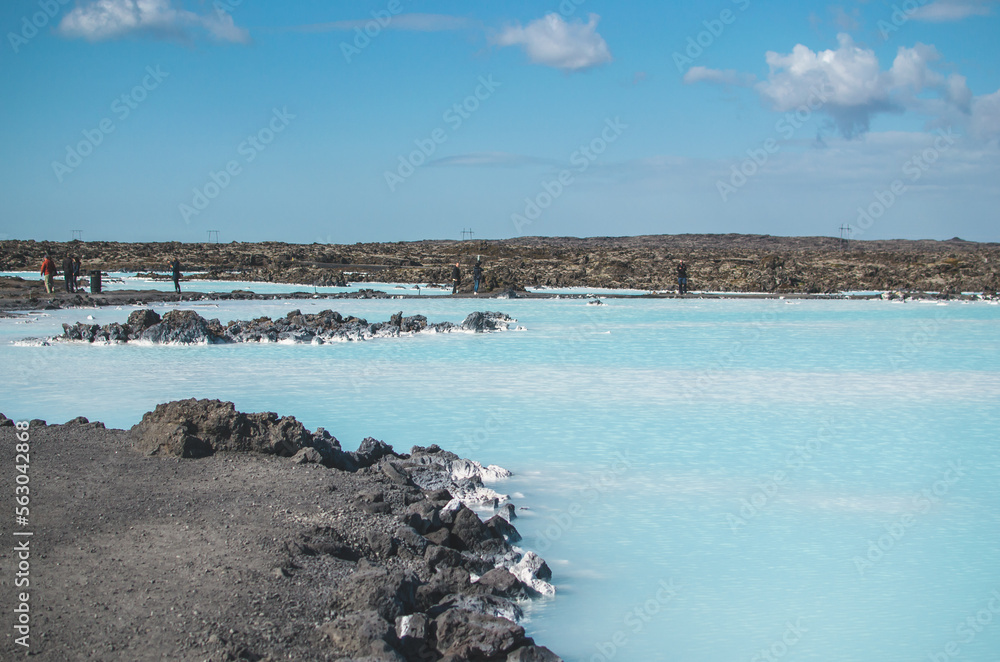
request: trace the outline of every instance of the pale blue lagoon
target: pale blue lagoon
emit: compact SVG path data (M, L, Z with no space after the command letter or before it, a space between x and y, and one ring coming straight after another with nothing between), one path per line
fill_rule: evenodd
M191 396L230 399L243 411L270 410L328 429L350 449L371 435L402 449L434 443L517 474L499 487L518 505L524 547L538 550L550 563L559 594L529 607L528 633L571 661L849 660L867 662L954 660L997 662L1000 652L1000 307L989 303L896 303L879 301L617 300L591 307L582 300L454 300L442 297L417 300L280 301L182 304L223 321L329 308L381 322L397 311L459 322L472 310L499 309L516 317L525 330L487 335L444 334L331 345L113 346L13 344L18 338L58 334L62 322L123 320L131 308L63 310L0 320L0 358L5 372L0 411L11 417L61 422L78 415L127 428L158 403Z

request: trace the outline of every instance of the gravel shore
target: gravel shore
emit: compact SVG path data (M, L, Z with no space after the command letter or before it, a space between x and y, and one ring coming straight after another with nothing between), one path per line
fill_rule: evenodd
M495 517L489 527L444 489L420 489L411 477L459 459L433 447L400 456L371 439L356 453L343 453L328 432L304 430L293 418L233 412L230 403L191 400L160 406L129 432L78 419L62 425L30 424L30 525L16 528L30 531L30 587L15 589L11 571L18 557L9 543L0 548L5 625L0 660L24 655L11 621L17 591L30 590L30 652L35 660L67 660L555 660L559 658L526 637L521 627L501 616L518 617L522 602L540 594L529 583L546 585L544 561L516 577L500 562L537 559L510 546L517 530ZM13 459L16 429L0 416L0 443ZM14 494L14 472L4 471L2 492ZM12 541L13 518L4 518L4 540Z

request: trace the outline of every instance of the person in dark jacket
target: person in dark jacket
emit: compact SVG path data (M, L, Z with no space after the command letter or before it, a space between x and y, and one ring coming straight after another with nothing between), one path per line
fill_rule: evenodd
M64 282L66 291L70 293L75 291L73 280L73 261L71 256L67 255L63 262L63 266Z
M681 296L687 293L688 279L686 264L682 261L677 265L677 272L678 292Z
M73 287L74 291L79 290L79 278L81 270L81 260L79 256L74 257L72 275L73 283Z
M457 293L458 288L461 278L460 265L457 261L452 269L453 292L452 293L453 295Z
M181 293L180 283L181 273L181 266L179 260L175 257L170 264L174 286L177 294Z
M483 272L481 262L478 257L475 265L473 270L474 288L474 294L478 295L478 291L482 280Z

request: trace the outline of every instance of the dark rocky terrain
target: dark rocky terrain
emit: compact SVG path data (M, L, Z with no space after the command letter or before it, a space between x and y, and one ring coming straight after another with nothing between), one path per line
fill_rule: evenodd
M386 322L369 323L366 319L350 316L345 318L335 311L327 310L312 314L303 314L298 310L291 311L283 318L275 320L265 317L249 320L232 320L224 327L218 319L207 320L195 312L187 310L171 310L162 317L150 308L132 311L126 322L103 325L80 323L63 325L64 333L52 340L125 343L131 341L145 341L155 343L194 344L198 343L215 344L257 342L283 342L323 344L329 342L358 341L426 332L446 333L458 330L479 333L507 330L510 323L517 321L500 312L473 312L459 325L447 322L429 324L424 315L403 316L401 311Z
M270 413L240 413L230 402L188 399L160 405L127 432L77 418L61 426L33 420L29 429L31 453L31 657L41 660L95 659L100 660L463 660L550 661L560 659L528 637L517 621L524 601L552 591L548 566L536 554L515 549L514 508L483 484L483 477L503 477L504 469L479 465L433 446L399 454L384 442L366 438L356 452L344 452L337 440L322 428L311 433L293 418ZM0 643L0 659L24 656L9 624ZM0 414L0 440L7 449L15 444L12 423ZM498 513L484 521L467 506L486 502ZM3 579L4 604L13 604L10 576ZM10 544L0 550L4 568L14 562ZM8 471L2 486L13 494L13 473Z
M425 241L344 245L322 244L297 245L276 242L216 244L0 241L0 270L38 269L46 249L59 259L67 253L84 256L84 269L165 271L167 259L177 256L187 272L204 271L211 278L330 286L344 280L358 282L450 283L451 266L457 261L463 265L463 291L471 290L471 268L480 255L486 268L484 290L537 286L613 287L658 290L674 288L676 262L686 260L692 289L736 292L813 293L866 290L961 291L994 292L1000 285L1000 244L967 242L957 238L945 241L920 240L852 241L846 251L839 239L826 237L782 237L732 234L728 235L663 235L632 237L570 238L529 237L492 241Z

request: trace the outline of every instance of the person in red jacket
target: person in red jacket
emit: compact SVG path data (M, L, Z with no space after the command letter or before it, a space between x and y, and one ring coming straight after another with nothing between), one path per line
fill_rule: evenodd
M53 277L57 274L56 266L54 262L46 252L40 272L44 279L46 290L50 295L53 291Z

